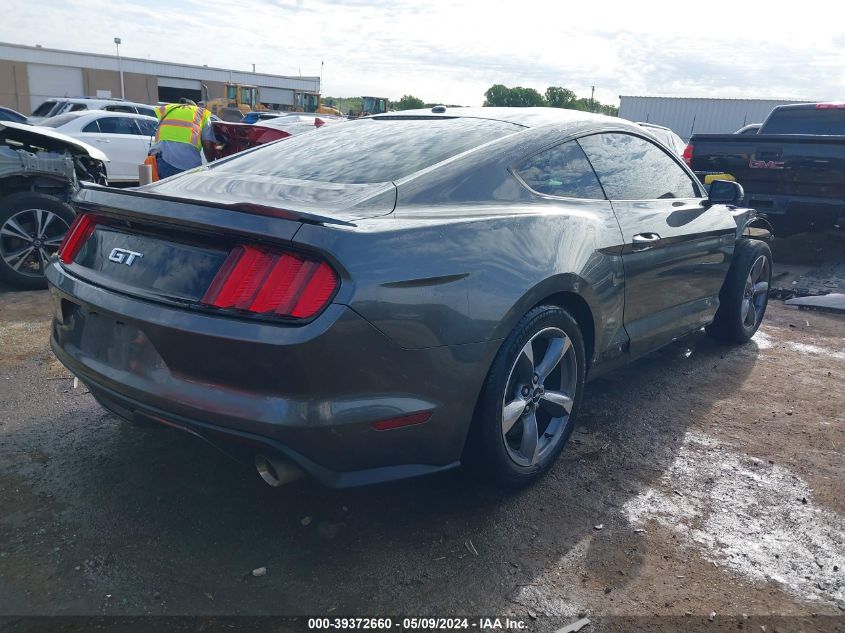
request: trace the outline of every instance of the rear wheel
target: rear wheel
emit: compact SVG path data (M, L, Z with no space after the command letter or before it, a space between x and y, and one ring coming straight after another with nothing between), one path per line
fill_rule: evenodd
M756 240L742 240L737 244L733 262L720 294L720 305L713 322L707 328L707 332L716 339L731 343L745 343L755 334L763 319L767 307L772 271L772 257L770 248L766 243Z
M583 339L577 323L569 313L557 306L539 306L524 316L502 346L487 377L479 403L476 422L480 452L480 464L497 484L507 487L517 487L533 482L552 466L572 432L582 396L585 376L585 355Z
M41 289L46 287L45 271L51 256L56 253L74 217L72 208L55 197L46 194L25 192L10 195L0 199L0 278L17 288L26 289Z

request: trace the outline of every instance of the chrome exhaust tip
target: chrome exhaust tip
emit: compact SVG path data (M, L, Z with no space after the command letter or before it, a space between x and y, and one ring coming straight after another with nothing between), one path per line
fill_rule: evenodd
M272 487L278 487L296 480L304 476L303 471L292 462L286 459L268 455L257 454L254 459L254 464L259 475L266 483Z

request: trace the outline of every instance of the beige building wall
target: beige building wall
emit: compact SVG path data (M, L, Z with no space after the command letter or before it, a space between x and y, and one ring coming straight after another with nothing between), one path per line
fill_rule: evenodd
M129 101L151 104L155 104L158 100L158 93L157 78L152 76L124 72L124 81L125 99ZM96 97L98 89L111 91L111 98L121 98L120 72L102 70L84 69L83 74L86 95Z
M25 63L0 60L0 105L11 108L25 115L31 114L28 79Z
M134 102L143 103L154 105L158 102L158 90L157 79L155 76L129 73L124 73L124 82L126 99Z
M83 74L84 92L86 96L96 97L98 91L110 91L110 97L121 97L119 73L112 71L89 69L83 69Z

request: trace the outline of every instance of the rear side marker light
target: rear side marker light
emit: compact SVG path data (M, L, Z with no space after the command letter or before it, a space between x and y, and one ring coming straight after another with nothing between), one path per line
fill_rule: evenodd
M65 264L71 264L93 232L98 220L94 214L84 213L76 217L62 241L58 250L58 256L61 262Z
M385 431L415 425L426 423L431 418L432 412L425 411L404 416L378 421L371 424L372 428L378 431Z
M326 306L338 285L338 276L327 263L298 254L278 251L247 245L239 245L234 248L218 272L201 300L203 304L224 309L233 309L259 314L306 319L316 315Z

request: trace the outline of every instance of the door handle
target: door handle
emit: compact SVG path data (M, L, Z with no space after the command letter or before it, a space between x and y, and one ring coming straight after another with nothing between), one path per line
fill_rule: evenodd
M99 143L108 143L111 141L107 139L96 139L96 142Z
M634 250L637 251L646 250L652 248L661 238L659 234L653 233L641 233L633 236L632 242Z

